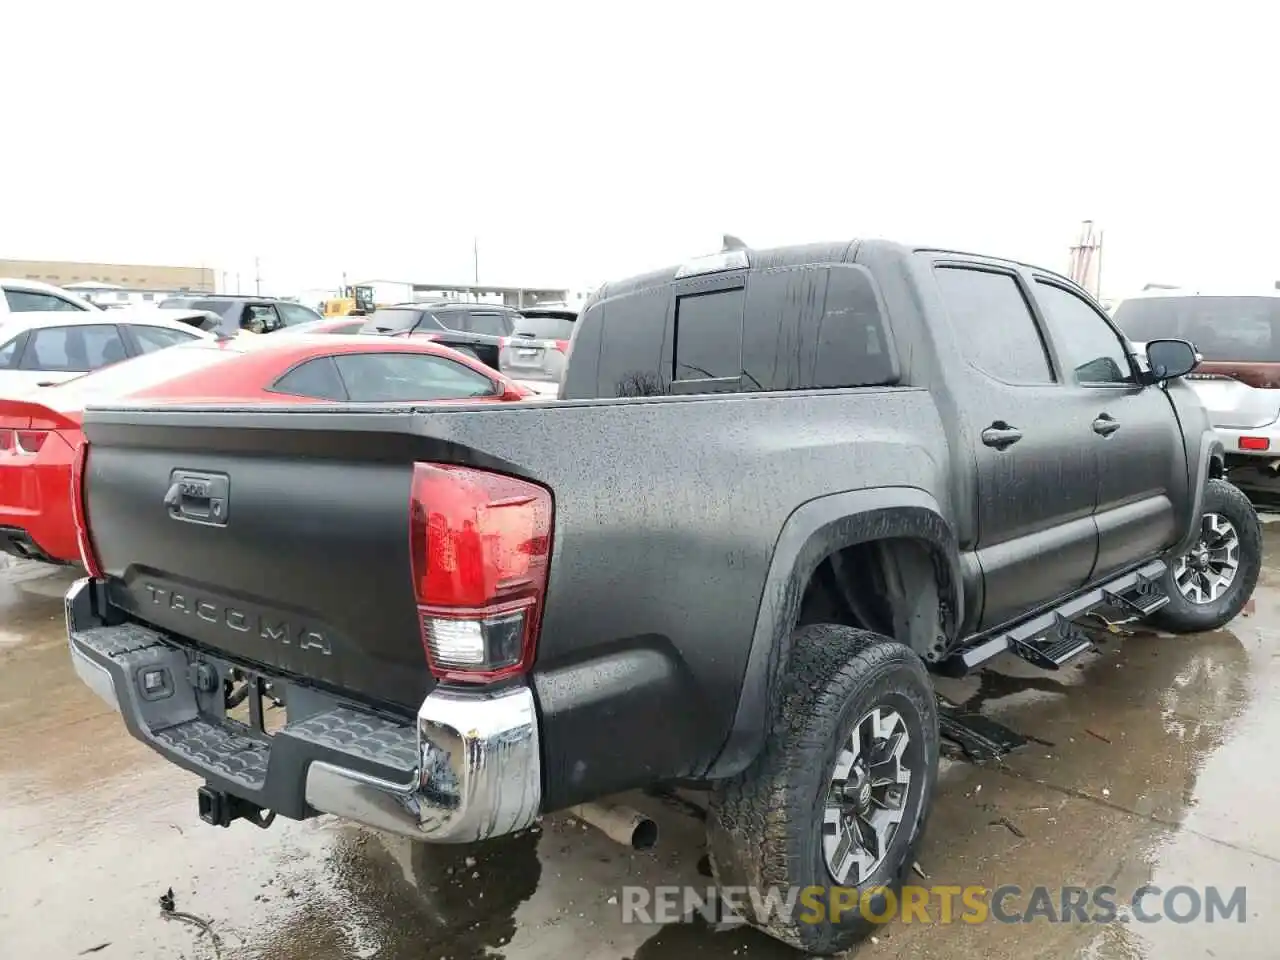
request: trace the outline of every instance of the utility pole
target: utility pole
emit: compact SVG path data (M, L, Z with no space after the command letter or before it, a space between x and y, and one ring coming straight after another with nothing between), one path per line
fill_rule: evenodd
M1093 222L1089 220L1082 221L1080 236L1076 244L1070 248L1069 277L1097 299L1101 294L1100 282L1101 278L1102 231L1095 232Z
M241 276L239 272L235 273L236 285L236 294L239 295L241 294Z
M255 294L259 296L261 295L261 281L259 265L259 258L255 255Z
M473 257L474 279L474 283L478 285L479 281L478 254L478 237L473 237Z

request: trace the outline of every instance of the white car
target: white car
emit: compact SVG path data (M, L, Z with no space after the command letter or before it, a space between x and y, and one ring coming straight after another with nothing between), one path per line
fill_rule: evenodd
M60 383L128 358L197 339L216 339L216 334L198 328L205 315L201 311L165 312L144 309L104 311L96 310L79 312L41 311L11 314L0 325L0 397L12 397L39 387Z
M5 323L13 319L13 315L37 312L103 312L95 304L64 289L36 280L0 278L0 323Z

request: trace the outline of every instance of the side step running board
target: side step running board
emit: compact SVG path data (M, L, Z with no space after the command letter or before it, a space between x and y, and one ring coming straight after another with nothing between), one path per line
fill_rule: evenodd
M1093 644L1087 632L1072 621L1099 607L1113 606L1126 611L1136 618L1145 617L1169 603L1158 582L1166 570L1165 562L1157 560L1072 598L1053 610L1034 616L975 643L949 658L944 665L945 672L962 676L1008 649L1044 669L1059 669L1061 665L1089 649Z

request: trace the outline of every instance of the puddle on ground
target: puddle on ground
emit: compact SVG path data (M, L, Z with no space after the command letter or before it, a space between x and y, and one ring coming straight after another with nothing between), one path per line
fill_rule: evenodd
M225 960L307 960L507 957L511 960L681 960L692 957L774 960L799 954L745 927L715 930L701 920L655 928L622 925L617 898L623 884L708 884L696 867L703 854L699 822L659 800L645 809L660 822L664 838L656 853L632 854L564 817L546 818L539 830L468 848L426 847L325 819L259 831L242 823L221 831L197 822L194 793L198 783L126 736L117 718L78 682L67 660L56 580L23 567L16 582L0 573L0 939L15 956L72 956L105 942L100 957L212 957L211 945L195 929L160 920L155 898L172 885L180 909L214 922ZM931 883L1036 884L1248 883L1258 914L1245 925L1082 928L987 924L962 930L895 923L857 956L949 960L1040 956L1097 958L1272 957L1280 930L1269 904L1280 901L1280 835L1268 811L1280 789L1272 745L1280 725L1280 540L1280 526L1268 526L1269 557L1252 614L1215 633L1190 638L1141 634L1115 638L1081 668L1048 675L1008 656L946 695L1038 739L997 766L948 764L919 860Z

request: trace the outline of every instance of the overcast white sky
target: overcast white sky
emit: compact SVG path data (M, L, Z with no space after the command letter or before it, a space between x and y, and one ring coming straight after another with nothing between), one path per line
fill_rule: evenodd
M756 245L877 235L1025 258L1062 270L1083 218L1105 229L1104 293L1121 294L1148 281L1270 285L1280 277L1280 204L1277 200L1280 16L1269 4L1196 3L1194 16L1172 3L711 3L707 2L359 3L57 3L6 4L0 61L0 257L204 264L249 278L260 255L265 288L281 293L338 283L340 276L430 280L469 279L473 234L479 237L481 279L499 283L587 285L714 250L727 230Z

